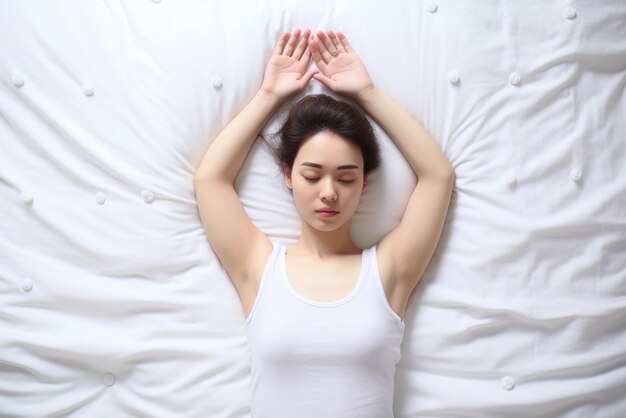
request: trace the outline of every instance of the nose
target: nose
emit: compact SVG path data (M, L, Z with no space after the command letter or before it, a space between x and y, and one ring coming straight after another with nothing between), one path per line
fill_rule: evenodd
M332 179L327 179L323 182L322 187L320 193L320 199L327 201L333 201L337 199L337 194Z

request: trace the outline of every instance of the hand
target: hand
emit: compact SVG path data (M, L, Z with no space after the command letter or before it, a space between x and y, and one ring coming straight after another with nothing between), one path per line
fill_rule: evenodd
M308 46L308 41L310 34L310 30L305 30L303 34L300 29L297 29L291 34L287 32L282 33L267 65L261 89L267 93L283 100L296 93L304 89L313 76L319 71L315 69L305 72L309 65L311 57L311 52Z
M321 72L313 76L315 79L321 82L334 92L358 98L374 88L373 84L363 64L343 33L339 32L335 34L332 30L327 33L319 31L316 38L312 38L309 43L312 56Z

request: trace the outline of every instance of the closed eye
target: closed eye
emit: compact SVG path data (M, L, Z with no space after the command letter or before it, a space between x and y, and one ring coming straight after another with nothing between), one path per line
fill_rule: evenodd
M318 177L313 177L303 176L304 179L308 182L309 182L313 183L318 181L321 179ZM356 181L356 179L339 179L337 180L341 183L347 184L352 183Z

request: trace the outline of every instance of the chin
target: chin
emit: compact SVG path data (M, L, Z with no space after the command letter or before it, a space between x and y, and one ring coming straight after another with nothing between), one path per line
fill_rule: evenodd
M323 232L333 232L338 230L341 229L341 226L337 227L328 225L321 225L323 226L317 225L311 225L316 231Z
M330 221L324 221L317 219L313 219L306 223L310 226L317 231L324 232L333 232L345 227L348 222L349 224L349 219L346 221L338 219L334 219Z

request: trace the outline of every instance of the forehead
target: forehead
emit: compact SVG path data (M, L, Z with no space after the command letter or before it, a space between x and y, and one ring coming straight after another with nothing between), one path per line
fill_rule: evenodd
M326 166L337 166L347 164L355 164L362 168L363 160L362 153L359 146L344 137L331 132L322 131L316 134L306 140L301 146L294 162L297 165L304 161L317 163Z

